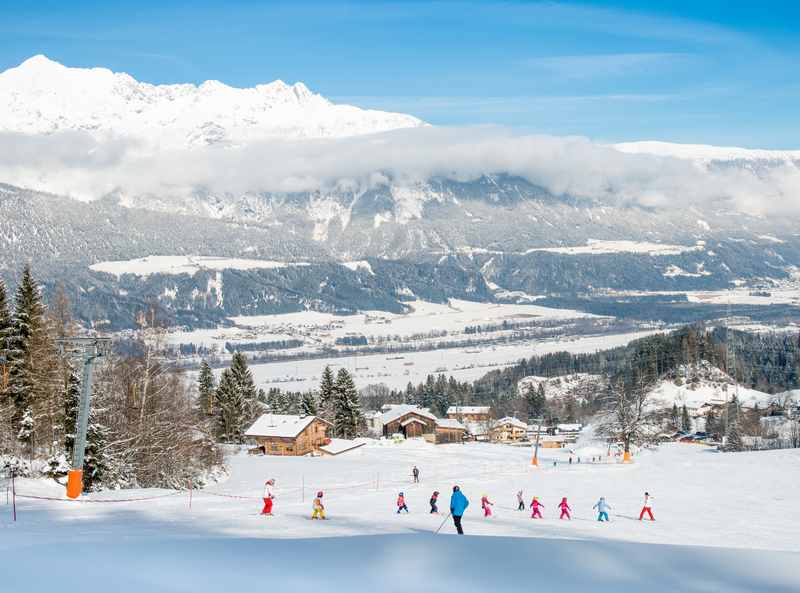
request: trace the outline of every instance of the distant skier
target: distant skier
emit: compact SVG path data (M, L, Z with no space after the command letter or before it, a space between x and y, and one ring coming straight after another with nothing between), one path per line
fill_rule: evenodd
M520 490L517 492L518 510L520 511L524 511L525 509L525 505L523 492L524 491Z
M645 495L643 507L640 513L639 520L642 521L646 512L651 521L655 521L652 511L654 497L645 492Z
M569 520L571 520L570 511L572 510L569 506L567 502L567 498L563 497L561 502L559 503L558 507L561 511L560 519L562 520L566 517Z
M419 483L419 479L420 471L417 466L414 466L412 470L412 475L414 484L415 483Z
M323 497L323 492L319 491L313 501L312 506L313 511L311 519L319 519L326 520L325 509L322 501Z
M469 505L469 501L461 491L459 486L455 485L451 496L450 505L450 511L458 534L462 535L464 534L461 521L464 513Z
M484 517L491 517L492 515L491 507L494 504L489 500L488 495L484 494L481 500L481 505L484 512Z
M274 487L275 481L274 479L268 479L265 483L263 494L263 499L264 505L260 515L272 516L272 514L274 495L272 489Z
M603 521L608 522L609 518L608 512L611 508L606 501L604 497L600 497L599 501L591 508L597 509L598 513L598 521L603 522Z
M532 509L532 513L531 518L534 519L539 518L537 519L542 519L541 509L545 508L543 504L539 500L537 496L534 496L531 503L530 508Z
M404 494L403 492L400 492L398 496L397 503L398 511L397 509L397 514L400 514L404 509L407 514L409 510L405 501Z
M430 514L438 514L438 501L439 493L438 491L434 491L430 499Z

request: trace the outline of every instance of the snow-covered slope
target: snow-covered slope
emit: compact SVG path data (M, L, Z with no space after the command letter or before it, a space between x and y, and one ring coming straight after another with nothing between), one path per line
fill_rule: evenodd
M156 85L140 82L129 75L102 68L83 69L66 67L40 54L0 74L0 131L42 134L73 130L129 136L163 148L180 148L188 146L227 145L268 138L322 138L351 136L424 125L422 121L409 115L361 109L347 105L336 105L309 90L303 83L289 85L279 80L249 88L234 88L217 81L206 81L198 86L191 84Z

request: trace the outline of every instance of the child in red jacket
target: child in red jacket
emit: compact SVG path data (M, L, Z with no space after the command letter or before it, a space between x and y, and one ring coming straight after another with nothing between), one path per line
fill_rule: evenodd
M406 504L403 491L398 494L397 505L398 509L396 514L400 514L404 509L406 513L410 512Z
M561 509L560 519L562 520L566 517L567 519L571 520L570 512L571 510L567 502L567 498L565 496L557 507Z

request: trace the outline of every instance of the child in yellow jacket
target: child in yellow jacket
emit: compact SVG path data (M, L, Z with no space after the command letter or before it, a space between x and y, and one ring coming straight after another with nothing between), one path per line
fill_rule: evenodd
M326 519L324 507L323 502L322 504L323 493L322 491L318 492L316 497L313 501L313 507L312 515L311 519Z

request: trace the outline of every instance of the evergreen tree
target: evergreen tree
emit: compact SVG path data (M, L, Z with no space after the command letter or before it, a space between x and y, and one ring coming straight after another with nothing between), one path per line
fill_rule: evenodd
M307 416L313 416L317 415L317 403L316 398L314 393L310 391L303 393L300 405L300 410L302 415Z
M740 408L738 398L734 395L728 405L726 435L724 450L732 452L741 451L744 449L740 428Z
M62 429L64 436L64 446L66 459L71 461L73 453L76 435L76 430L80 404L80 398L81 394L80 385L80 380L75 370L69 365L67 371L67 380L64 388L63 403Z
M673 403L673 406L670 415L670 425L673 430L678 430L682 427L680 414L677 405L677 403Z
M211 367L204 359L201 363L198 381L198 410L201 415L210 416L214 414L215 402L215 393L216 389L215 380Z
M681 429L685 432L690 432L692 426L691 419L689 415L688 410L685 404L683 404L681 412Z
M35 334L42 328L44 311L39 288L32 276L29 266L26 266L15 297L15 309L11 332L7 342L9 383L8 388L14 407L12 423L16 429L20 429L23 416L30 412L32 423L32 407L36 389L33 351L32 344Z
M320 385L319 398L319 412L322 417L328 420L332 419L332 414L334 399L334 392L335 382L334 375L330 367L326 365L323 371Z
M564 412L565 418L567 423L576 423L576 417L575 400L571 395L566 397Z
M357 435L364 419L361 411L358 391L350 374L346 369L342 368L338 372L334 389L334 434L339 438L352 439Z
M4 281L0 277L0 357L5 359L7 355L7 350L8 346L7 341L12 332L13 322L8 301L8 297L6 287Z
M231 367L223 372L216 390L216 430L218 438L224 442L235 443L244 443L244 434L255 419L262 408L259 402L260 395L255 385L252 374L247 365L246 359L243 354L237 352L233 355Z
M719 427L718 420L714 411L713 407L710 407L706 413L705 426L705 431L709 437L714 438L719 438Z

